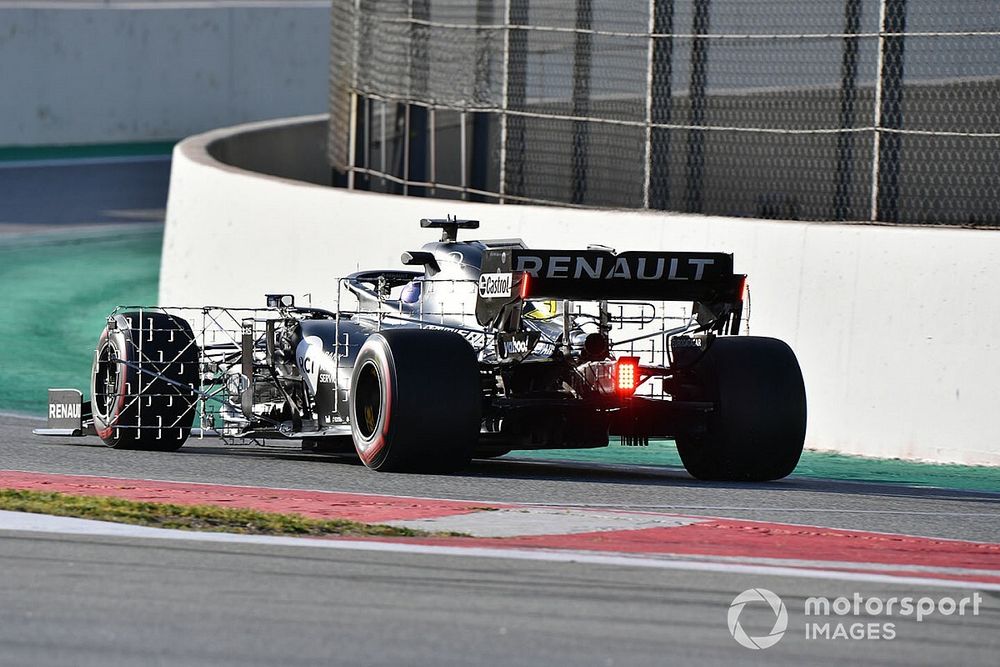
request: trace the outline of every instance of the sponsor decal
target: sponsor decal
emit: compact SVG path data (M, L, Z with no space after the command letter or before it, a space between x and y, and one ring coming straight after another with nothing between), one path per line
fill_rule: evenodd
M493 273L487 274L485 273L480 276L479 283L479 296L482 298L508 298L512 296L513 280L513 273Z
M310 391L315 394L319 380L320 368L328 357L324 351L323 340L317 336L307 336L297 345L296 356L296 361Z
M667 280L672 281L702 281L706 275L706 268L715 265L717 259L709 257L686 257L643 256L631 253L627 255L594 254L590 255L565 256L555 255L548 256L518 255L515 270L526 272L533 278L610 280L617 279L647 281Z
M496 339L497 347L497 353L501 359L510 359L521 360L534 351L540 342L541 335L536 331L520 331L522 332L509 333L499 332Z
M715 252L687 252L631 251L618 254L597 250L551 250L538 249L512 251L505 262L501 262L501 253L485 250L483 261L483 275L490 275L495 271L512 273L519 278L523 274L531 296L536 299L556 297L575 300L618 299L659 299L716 302L735 298L736 286L732 255ZM480 298L477 302L477 319L481 322L493 321L505 300Z
M465 329L457 329L452 327L429 324L425 323L421 328L435 330L450 331L458 334L465 338L474 349L480 349L485 345L486 337L483 332L470 331Z
M529 343L527 339L521 338L516 338L503 342L508 353L527 353L529 350Z
M50 404L48 415L50 419L81 419L81 404L77 403L75 404Z

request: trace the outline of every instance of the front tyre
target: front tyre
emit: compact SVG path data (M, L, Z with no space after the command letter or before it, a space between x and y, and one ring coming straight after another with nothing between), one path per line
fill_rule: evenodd
M725 337L715 339L705 353L681 380L684 391L676 398L712 402L715 406L703 433L679 434L675 440L684 466L691 475L703 480L748 481L767 481L784 478L794 470L802 452L806 428L806 396L801 371L793 351L781 340L759 337Z
M198 386L198 349L190 326L184 319L156 310L116 313L111 324L102 331L95 354L91 386L91 403L95 429L104 443L112 448L169 451L179 449L190 434L195 412L195 395L193 388Z
M358 355L352 376L349 406L352 436L357 453L367 467L380 471L454 471L469 463L479 435L482 394L477 356L467 341L455 332L410 328L388 330L373 334L367 339Z

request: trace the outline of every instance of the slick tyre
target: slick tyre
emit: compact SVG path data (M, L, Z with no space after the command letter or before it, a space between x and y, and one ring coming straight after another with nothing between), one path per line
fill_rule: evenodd
M92 372L91 401L95 430L106 445L111 448L168 451L179 449L189 436L195 415L195 395L193 388L198 386L198 349L190 325L183 319L157 310L117 313L98 341Z
M767 481L783 478L794 470L802 452L806 427L806 397L801 371L793 351L783 341L762 337L723 337L714 340L704 355L682 378L683 394L677 398L712 402L714 407L704 432L676 436L676 443L684 466L691 475L702 480L746 481Z
M458 334L446 331L414 329L395 329L373 334L367 339L359 353L352 376L349 406L352 436L357 454L366 466L376 471L406 471L451 472L468 464L479 437L482 396L477 356L471 346Z

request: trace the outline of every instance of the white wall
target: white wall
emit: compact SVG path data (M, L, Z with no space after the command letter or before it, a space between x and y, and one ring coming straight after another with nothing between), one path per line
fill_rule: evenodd
M172 140L214 127L266 118L320 112L326 109L331 4L326 0L275 0L271 2L147 2L118 3L4 4L0 11L0 146L75 144Z
M207 144L232 133L226 130L188 139L175 149L159 295L163 305L262 304L264 291L312 293L314 301L331 305L337 277L363 267L399 267L400 251L417 248L432 236L418 226L418 218L448 214L482 219L481 237L521 236L533 247L579 247L594 241L624 250L645 248L734 252L737 270L750 274L752 334L782 337L796 350L805 376L809 403L808 447L864 455L1000 466L1000 442L994 418L1000 398L1000 307L1000 232L954 229L818 224L639 212L574 210L551 207L499 206L352 192L251 173L214 162L205 151Z

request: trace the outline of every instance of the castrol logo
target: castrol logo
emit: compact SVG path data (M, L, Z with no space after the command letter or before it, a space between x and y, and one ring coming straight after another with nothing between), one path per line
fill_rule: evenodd
M479 281L479 296L482 298L502 298L512 296L513 277L513 273L493 273L491 274L481 274Z

